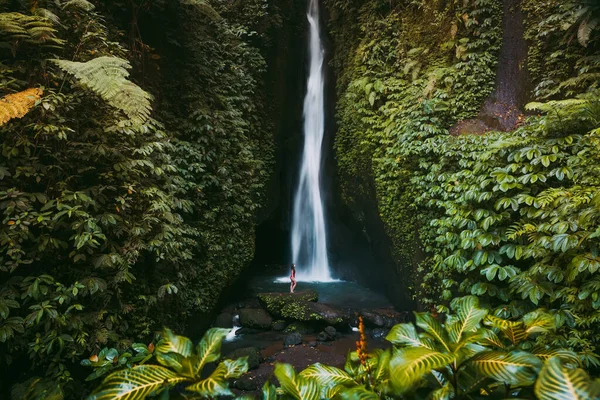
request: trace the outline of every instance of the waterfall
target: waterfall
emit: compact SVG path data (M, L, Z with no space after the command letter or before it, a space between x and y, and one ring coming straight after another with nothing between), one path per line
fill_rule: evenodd
M294 201L292 231L292 246L293 262L297 264L297 280L308 281L331 281L327 251L326 232L324 210L321 194L320 179L322 144L324 133L324 78L323 74L324 52L321 40L319 17L319 7L318 0L309 0L309 7L307 16L310 28L309 37L309 70L306 95L304 101L304 145L298 185Z

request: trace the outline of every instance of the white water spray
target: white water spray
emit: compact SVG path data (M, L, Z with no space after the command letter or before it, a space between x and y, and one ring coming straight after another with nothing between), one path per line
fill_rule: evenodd
M321 196L320 175L322 144L324 132L324 78L322 69L324 61L324 51L321 40L319 18L319 7L318 0L309 0L308 20L310 25L309 46L309 58L310 62L306 96L304 100L304 146L299 181L294 201L292 235L292 245L293 261L298 266L298 281L331 281L327 251L325 220L322 200Z

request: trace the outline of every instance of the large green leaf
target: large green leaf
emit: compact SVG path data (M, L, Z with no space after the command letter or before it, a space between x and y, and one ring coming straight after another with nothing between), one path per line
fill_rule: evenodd
M488 310L479 308L479 300L474 296L467 296L453 300L451 305L458 317L459 320L448 326L448 330L451 340L456 343L460 342L465 334L467 333L476 331L479 327L481 322L488 312Z
M363 386L356 386L349 389L343 391L338 394L338 398L342 400L379 400L379 396L375 393L367 389Z
M189 357L192 353L192 348L193 346L191 340L186 337L182 336L175 335L169 328L165 328L163 334L163 339L157 344L156 351L160 353L175 353L180 355L184 357Z
M540 373L539 378L535 385L535 393L539 400L585 400L598 399L600 395L598 391L598 385L594 384L584 370L578 368L576 369L568 367L562 363L559 357L551 357L545 364Z
M263 393L263 400L275 400L277 399L277 395L275 386L268 381L263 385L262 391Z
M217 367L209 377L187 387L185 390L196 393L204 397L211 397L232 395L232 393L229 389L227 379L229 370L224 361L217 366Z
M324 388L332 386L353 384L356 383L352 377L349 374L342 370L334 367L323 365L319 363L310 366L297 375L307 379L314 379L320 386Z
M423 312L424 313L415 313L417 326L424 330L428 334L435 340L440 344L441 344L446 351L450 352L449 340L447 333L442 326L438 320L434 318L431 314Z
M562 362L575 366L579 366L580 361L577 355L571 351L563 349L549 349L542 347L533 347L529 352L544 361L554 357L560 358Z
M394 353L390 362L390 375L392 386L401 392L405 391L411 387L425 375L435 369L446 366L455 360L454 354L446 354L425 348L421 347L419 348L407 348L398 350Z
M389 380L389 375L390 362L392 354L390 349L389 349L379 354L377 366L372 373L372 377L375 385L385 392L390 383Z
M240 358L233 360L225 360L221 363L226 367L225 379L238 378L242 375L248 371L248 356Z
M222 341L230 331L229 329L213 328L207 331L197 347L197 356L198 358L195 367L195 372L196 376L199 376L203 368L207 363L219 360Z
M131 400L144 399L153 393L157 393L178 383L186 380L186 378L179 376L174 372L161 366L151 365L142 365L130 369L126 369L118 371L109 375L93 394L88 397L88 400Z
M318 384L315 380L306 378L301 376L297 376L292 366L288 364L276 364L274 373L285 393L297 400L319 400L321 391Z
M394 326L386 337L386 339L395 345L399 346L420 347L428 347L425 342L421 341L416 331L415 326L411 323L407 323L403 324L399 324Z
M519 321L510 321L506 320L493 316L488 315L485 319L485 323L494 327L501 330L504 334L515 346L517 345L527 338L527 332L524 323Z
M470 359L469 363L480 375L485 376L500 382L514 386L524 386L533 384L542 365L541 360L528 352L514 351L508 353L497 351L488 351L479 353Z

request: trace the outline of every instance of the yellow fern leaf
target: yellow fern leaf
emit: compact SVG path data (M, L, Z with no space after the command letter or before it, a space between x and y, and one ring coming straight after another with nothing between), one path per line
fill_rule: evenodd
M0 99L0 126L15 118L21 118L29 112L34 106L37 101L41 98L43 91L38 88L30 88L20 92L7 95Z

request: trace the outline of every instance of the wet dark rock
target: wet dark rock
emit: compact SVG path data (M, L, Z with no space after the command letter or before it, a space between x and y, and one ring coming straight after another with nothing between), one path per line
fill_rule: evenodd
M244 375L234 381L232 386L237 389L244 391L252 391L257 390L259 386L259 382L252 377L247 375Z
M306 344L310 347L314 347L313 348L317 346L319 344L315 341L311 341Z
M324 329L324 332L332 338L335 338L337 333L336 329L332 326L329 326Z
M271 314L275 316L282 316L282 310L286 307L289 309L294 309L297 303L314 302L318 301L318 295L316 291L312 290L307 290L294 293L280 293L276 292L266 293L262 293L257 295L258 300L263 307Z
M287 326L287 322L283 320L279 320L274 322L273 321L272 328L275 331L283 331Z
M273 321L271 317L267 312L262 309L258 308L245 308L240 310L239 317L240 315L240 324L244 327L256 328L265 329L271 329Z
M361 313L362 314L365 325L370 326L381 327L385 326L385 321L382 315L381 315L377 313L376 312L363 310Z
M325 332L320 332L317 336L317 340L321 342L325 342L326 341L331 340L331 337Z
M237 309L256 308L261 308L261 305L257 298L249 298L237 304L236 307Z
M402 323L408 322L409 318L407 312L399 312L392 310L386 310L383 309L379 310L362 310L360 313L363 317L365 325L369 327L381 327L390 328L397 324Z
M258 368L261 360L260 350L256 347L249 347L245 348L241 348L234 351L228 354L225 358L234 360L243 357L248 357L248 366L249 370Z
M233 326L233 316L231 313L227 313L223 312L217 316L215 320L214 327L225 328L232 328Z
M284 345L287 346L293 346L298 345L302 343L302 336L299 332L295 332L287 335L284 339Z
M259 333L263 331L262 329L258 329L245 327L242 327L236 331L235 334L237 336L242 335L255 334Z
M374 339L384 339L387 335L389 332L389 330L385 328L374 328L371 332L370 336Z
M309 333L313 333L315 329L305 323L296 321L289 324L283 331L287 333L298 332L302 334Z

